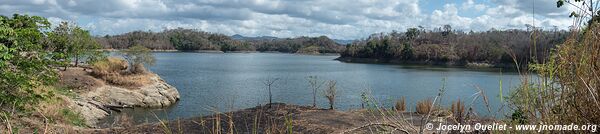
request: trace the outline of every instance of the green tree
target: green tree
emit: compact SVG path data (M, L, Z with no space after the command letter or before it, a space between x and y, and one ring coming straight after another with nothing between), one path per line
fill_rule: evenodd
M0 104L11 104L19 109L23 109L26 104L37 104L40 100L50 96L49 92L37 89L41 86L46 85L50 85L57 81L57 73L52 69L53 61L48 57L52 57L52 54L45 51L41 42L44 37L43 31L49 29L50 24L45 18L37 16L32 16L15 14L12 18L4 16L0 16Z
M408 60L412 58L413 56L413 50L412 45L411 45L408 43L404 43L403 49L402 49L401 53L401 57L406 60Z
M419 34L419 30L416 28L408 28L406 33L405 34L408 39L411 40L415 39Z
M122 50L121 53L126 60L128 61L129 65L128 72L135 74L143 73L146 71L144 67L144 64L149 65L154 65L155 61L156 60L154 56L151 52L151 50L143 46L139 45L135 45L126 50Z
M104 56L103 53L97 50L101 47L100 46L87 30L85 30L80 27L75 25L71 25L67 22L61 22L61 24L48 34L49 45L48 43L47 48L57 55L53 58L61 63L65 70L70 63L71 63L73 59L77 67L81 59L87 59L86 62L93 62L105 57Z
M81 59L85 59L87 63L94 62L99 60L105 58L105 56L103 52L99 51L101 47L96 41L90 34L89 31L83 29L77 26L75 26L72 32L73 35L71 40L73 40L72 48L71 53L72 51L72 57L70 58L74 58L75 62L75 66L78 66L78 64Z

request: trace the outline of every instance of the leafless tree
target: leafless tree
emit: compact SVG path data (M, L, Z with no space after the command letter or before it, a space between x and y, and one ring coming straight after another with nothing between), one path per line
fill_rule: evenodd
M266 78L268 79L263 82L263 83L266 87L268 91L269 99L269 108L271 107L272 101L272 94L271 90L272 92L271 88L272 90L272 85L276 83L275 82L279 80L279 78L274 78L268 77L270 78Z
M324 96L328 99L330 107L329 109L334 109L335 99L337 95L336 82L335 80L331 80L327 82L327 87L324 92Z
M316 107L316 98L318 90L320 89L323 84L325 84L326 81L320 81L317 76L310 76L308 77L307 78L307 79L310 85L310 89L312 90L313 96L313 105L311 106Z

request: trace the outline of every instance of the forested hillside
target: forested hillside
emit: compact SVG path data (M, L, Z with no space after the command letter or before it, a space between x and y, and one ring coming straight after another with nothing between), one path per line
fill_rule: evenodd
M482 63L494 66L514 66L516 61L522 65L527 64L535 60L542 61L547 59L551 50L558 44L563 43L570 32L554 30L549 31L535 28L528 26L528 30L507 30L501 31L492 29L492 30L480 32L465 32L452 30L450 25L446 25L441 28L430 30L410 28L404 33L397 32L374 34L366 39L355 42L347 46L346 50L341 54L340 60L349 61L360 59L376 59L380 62L410 63L427 64L454 65L466 65L470 63Z
M247 40L237 40L223 34L213 33L196 30L178 28L180 29L172 29L159 32L155 32L135 31L119 35L109 36L97 37L98 42L106 49L124 49L134 45L139 44L154 50L176 50L185 51L208 50L235 51L274 51L290 53L295 53L305 49L318 48L314 51L321 53L335 53L342 52L344 47L336 43L332 40L325 36L317 37L278 38L259 39Z

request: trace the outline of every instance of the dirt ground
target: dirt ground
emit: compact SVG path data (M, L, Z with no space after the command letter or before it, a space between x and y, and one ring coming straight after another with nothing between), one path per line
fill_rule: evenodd
M148 124L101 129L93 129L87 130L93 133L219 133L215 131L223 133L235 132L233 133L290 133L308 133L312 134L333 133L378 133L382 132L387 133L418 133L421 122L422 116L406 112L389 112L362 110L354 111L340 111L314 108L305 106L289 105L278 103L270 106L266 105L242 110L229 113L222 113L209 116ZM386 115L380 114L385 112Z
M71 89L75 89L75 92L89 92L89 91L97 88L98 87L105 85L104 81L101 80L93 77L89 75L88 74L89 69L87 70L83 68L76 68L72 67L70 68L69 68L65 71L59 71L60 73L60 80L58 84L56 85L61 85L70 87Z

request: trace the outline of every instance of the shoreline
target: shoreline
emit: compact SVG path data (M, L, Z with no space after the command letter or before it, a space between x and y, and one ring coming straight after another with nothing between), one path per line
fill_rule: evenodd
M392 60L381 59L367 58L359 58L343 57L339 57L335 59L333 59L341 62L352 63L356 63L377 64L383 64L404 65L425 65L436 66L449 67L470 68L475 68L473 69L482 68L494 68L511 69L515 69L515 68L514 64L503 63L497 64L483 63L471 62L467 63L455 62L448 62L426 61L414 61Z
M135 79L140 81L138 86L126 86L114 85L101 79L91 76L86 69L78 67L72 67L66 70L60 72L62 76L61 78L64 85L79 85L80 87L73 92L79 97L71 98L65 98L65 101L69 102L70 106L81 114L85 121L85 124L93 128L99 127L99 121L111 115L115 112L121 112L122 109L129 108L137 108L141 107L148 108L156 108L158 109L176 104L180 99L179 91L165 81L158 75L152 72L148 72L145 74L140 74L136 76L129 76L129 79Z
M266 53L285 54L291 54L306 55L325 56L340 56L340 53L318 53L314 54L308 53L291 53L275 51L231 51L211 50L194 50L186 51L178 50L172 49L174 50L168 49L170 50L151 50L151 52L155 52L174 53L179 53L177 52L186 53ZM113 52L117 52L121 50L122 49L102 49L99 51Z

